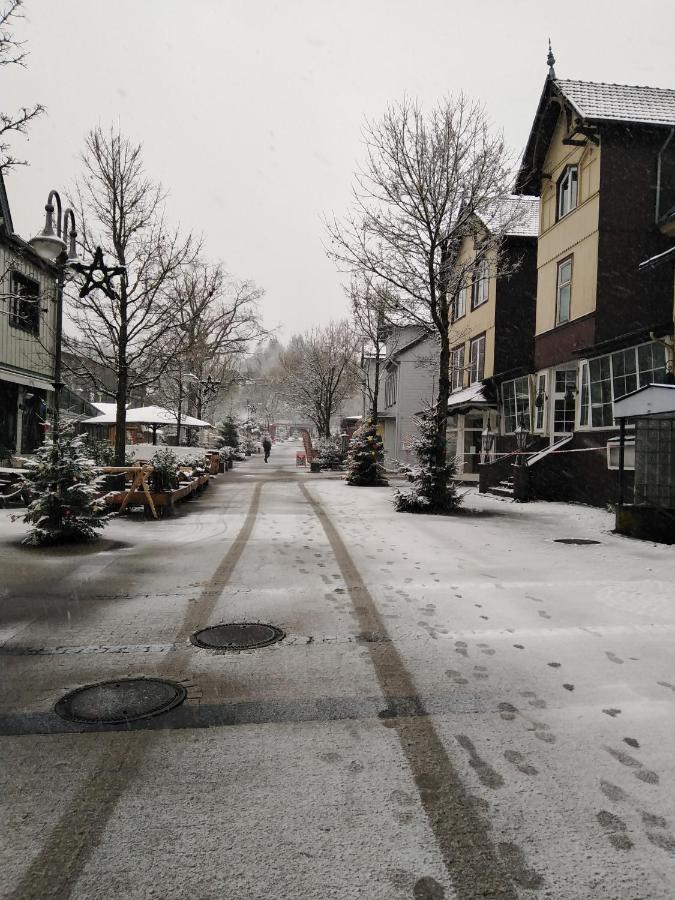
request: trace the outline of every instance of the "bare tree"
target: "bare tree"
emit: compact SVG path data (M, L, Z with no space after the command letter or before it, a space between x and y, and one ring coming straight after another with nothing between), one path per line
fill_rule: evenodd
M112 128L108 133L97 127L87 135L83 157L84 175L77 187L76 202L82 227L81 242L86 255L92 254L97 245L125 271L113 292L94 291L82 302L76 296L70 298L68 313L77 333L72 348L78 355L80 368L74 374L87 377L105 394L115 399L116 407L115 463L123 465L125 448L126 404L133 389L146 387L158 379L171 361L172 354L159 353L170 345L169 338L173 336L178 351L182 340L171 288L181 269L195 260L199 247L191 236L184 237L167 226L164 217L162 188L146 175L142 159L142 148ZM116 390L108 390L98 375L100 366L109 367L116 375Z
M440 345L437 398L435 408L435 468L438 474L433 487L433 507L440 511L446 507L447 483L446 423L450 381L449 359L453 301L484 259L493 275L499 270L502 239L511 224L503 219L488 233L482 227L477 214L500 208L509 195L511 164L502 136L494 134L482 106L461 96L444 101L426 115L419 103L406 99L389 108L380 122L366 124L366 164L355 180L353 209L342 222L334 218L326 224L331 240L327 251L342 269L358 277L368 277L385 289L390 300L388 314L394 321L419 324L438 336ZM464 238L476 236L475 256L463 262L457 257Z
M320 437L330 437L331 419L338 411L343 401L352 394L358 385L359 378L357 368L356 355L359 342L347 320L334 322L323 328L314 328L301 335L293 335L287 348L280 356L280 367L283 374L285 395L288 403L310 419L317 429Z
M355 332L362 340L361 374L363 391L370 403L370 419L375 426L378 422L379 408L379 394L381 365L387 350L387 315L392 303L386 287L376 281L372 277L367 276L353 277L349 289L349 296Z
M26 161L13 156L11 152L11 138L18 134L25 135L29 127L45 110L41 103L30 107L23 107L11 114L0 110L0 174L18 165L25 165ZM4 6L0 7L0 68L7 66L25 66L27 55L25 43L16 39L13 32L17 20L21 17L22 0L7 0Z
M215 405L240 379L239 370L242 357L249 351L251 343L265 333L259 321L256 303L265 293L251 281L239 281L228 275L220 264L211 265L196 259L192 264L181 267L173 277L169 293L176 318L175 327L169 330L159 355L171 360L161 380L157 395L163 403L177 412L179 431L184 399L189 414L202 418L207 405Z
M278 339L274 338L259 345L246 361L242 370L241 389L245 394L248 408L255 408L256 418L267 430L282 412L289 412L286 400L285 381L280 365L280 358L283 348Z

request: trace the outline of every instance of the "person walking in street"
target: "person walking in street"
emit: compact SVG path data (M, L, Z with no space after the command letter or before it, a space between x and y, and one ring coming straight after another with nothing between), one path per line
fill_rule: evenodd
M272 445L270 437L266 434L263 439L262 443L264 452L264 460L266 464L270 455Z

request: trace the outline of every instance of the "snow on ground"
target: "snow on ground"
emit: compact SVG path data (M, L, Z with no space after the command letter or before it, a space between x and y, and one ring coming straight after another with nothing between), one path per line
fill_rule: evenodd
M604 510L563 504L516 504L468 492L462 513L450 518L396 514L390 489L349 488L337 478L295 470L293 446L275 445L268 467L255 457L225 476L174 520L116 519L98 546L71 551L19 549L22 526L0 511L0 657L7 678L0 704L1 800L9 838L0 858L7 891L65 884L72 897L100 896L101 878L116 897L350 898L473 897L470 873L484 871L513 896L563 898L671 898L675 893L675 782L674 549L613 535L613 517ZM177 711L155 721L160 730L84 734L60 732L51 709L63 692L95 680L156 673L189 684L187 707L211 726L188 728ZM242 620L272 621L287 633L285 641L260 651L222 656L192 647L186 638L197 625ZM563 545L556 538L597 539L596 545Z

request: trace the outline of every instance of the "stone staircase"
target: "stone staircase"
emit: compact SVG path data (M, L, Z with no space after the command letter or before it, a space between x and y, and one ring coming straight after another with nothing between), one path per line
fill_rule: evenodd
M514 498L514 484L512 476L508 476L497 484L493 485L486 489L486 492L495 496L513 500Z

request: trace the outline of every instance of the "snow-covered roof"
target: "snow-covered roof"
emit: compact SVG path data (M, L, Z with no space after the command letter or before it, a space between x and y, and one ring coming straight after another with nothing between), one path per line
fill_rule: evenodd
M480 409L496 407L496 402L489 399L484 385L478 383L457 391L450 395L448 402L448 411L454 413L473 408Z
M91 405L95 407L100 413L105 414L109 414L111 415L116 413L116 404L108 402L94 402L92 401Z
M511 195L507 200L482 214L477 212L478 217L489 231L503 232L509 236L520 236L537 237L539 232L539 198L535 196L519 195Z
M126 410L126 424L140 424L157 425L162 424L177 425L177 414L160 406L150 406ZM212 427L209 422L187 415L181 415L181 425L189 427ZM83 424L114 424L116 420L115 412L111 414L105 414L89 419L83 420Z
M545 82L516 180L515 191L531 195L538 194L541 187L542 169L548 147L560 115L561 101L570 107L574 115L582 123L617 122L666 127L675 126L675 90L669 89L552 78L548 77Z
M659 415L669 417L675 416L675 385L669 384L648 384L628 394L614 402L614 418L633 418L647 416L655 416Z
M675 90L650 87L590 82L566 79L555 79L555 85L584 120L604 120L675 126Z

